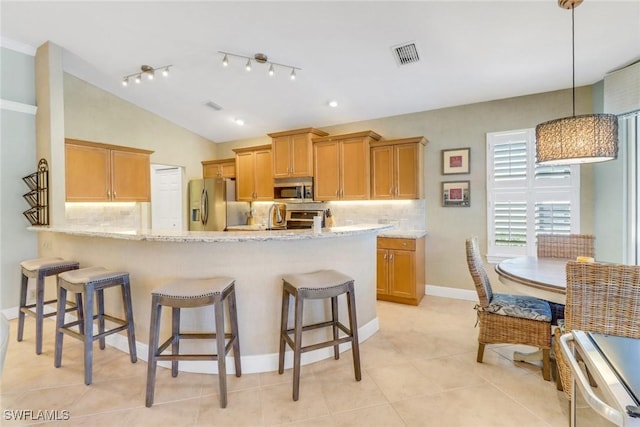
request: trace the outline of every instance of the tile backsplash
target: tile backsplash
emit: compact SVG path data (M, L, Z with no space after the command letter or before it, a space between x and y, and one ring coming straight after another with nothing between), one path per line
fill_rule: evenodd
M144 208L142 203L66 203L65 208L65 217L67 225L87 226L98 227L109 227L133 229L145 228L142 220Z
M426 218L425 199L421 200L381 201L348 201L316 203L304 203L288 204L287 209L331 209L336 226L367 223L388 223L395 224L398 229L426 230ZM136 229L147 228L150 221L149 217L150 203L66 203L66 225ZM270 203L262 202L253 204L256 219L257 223L265 222Z

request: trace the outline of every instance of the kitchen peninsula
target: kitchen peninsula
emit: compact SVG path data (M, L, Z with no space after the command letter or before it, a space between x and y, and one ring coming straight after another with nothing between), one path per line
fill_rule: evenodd
M225 276L235 278L243 373L272 371L277 369L278 339L282 292L282 275L326 269L336 269L354 278L359 332L361 342L379 330L376 311L376 235L393 226L373 224L323 229L320 234L307 230L289 230L230 232L202 232L143 230L121 230L109 228L57 226L29 228L40 233L41 257L57 256L78 261L81 266L98 266L130 273L136 335L140 356L146 358L150 317L151 291L175 278L193 278ZM211 311L195 309L186 311L182 315L183 330L205 329L214 320ZM330 307L327 301L309 301L305 309L305 317L318 319L328 315ZM179 365L182 371L215 373L215 364L184 362ZM333 355L330 349L303 354L303 365ZM107 312L117 310L121 306L108 291L105 295ZM111 344L123 350L127 349L125 337L117 335ZM340 319L346 319L346 302L340 299ZM310 332L309 342L316 339ZM167 334L168 322L162 334ZM327 333L319 329L318 334Z

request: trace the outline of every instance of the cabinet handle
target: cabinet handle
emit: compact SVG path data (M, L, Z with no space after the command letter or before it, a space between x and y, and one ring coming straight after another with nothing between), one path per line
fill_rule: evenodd
M107 198L110 199L111 197L111 192L109 191L107 191Z
M390 262L393 262L394 260L393 254L390 254L389 258Z
M116 192L114 190L113 195L114 200L117 196Z
M383 258L386 262L387 258L387 254L385 253L383 257Z

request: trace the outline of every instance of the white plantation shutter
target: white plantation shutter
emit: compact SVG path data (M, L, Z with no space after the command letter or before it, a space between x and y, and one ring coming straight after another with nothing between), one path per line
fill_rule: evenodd
M487 141L488 255L490 260L513 256L534 255L536 251L535 235L539 233L568 234L579 230L579 166L561 166L535 165L535 133L533 129L512 131L491 133L487 133Z

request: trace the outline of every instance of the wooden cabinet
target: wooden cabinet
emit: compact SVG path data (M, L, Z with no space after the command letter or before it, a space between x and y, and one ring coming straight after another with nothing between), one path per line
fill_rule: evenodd
M417 137L394 140L371 142L371 199L424 199L423 172L424 147L427 142L425 138L421 136Z
M67 139L65 146L65 181L66 201L75 202L131 201L138 202L150 202L150 155L152 151L135 149L131 148L83 141Z
M425 238L423 237L417 239L378 237L377 242L377 299L382 300L414 305L418 305L423 297L425 290Z
M268 134L272 139L273 173L274 178L303 177L309 177L313 176L313 160L312 137L322 137L328 135L326 132L312 128L306 128L282 132Z
M239 201L269 201L273 200L273 170L271 144L270 145L258 146L234 149L236 156L235 162L236 168L236 199Z
M372 131L365 131L356 133L323 137L313 139L314 159L314 199L318 201L343 200L368 200L370 193L370 142L379 140L381 136Z
M227 159L212 160L206 161L202 161L203 169L203 178L235 178L236 175L235 170L236 169L235 158L229 158Z

